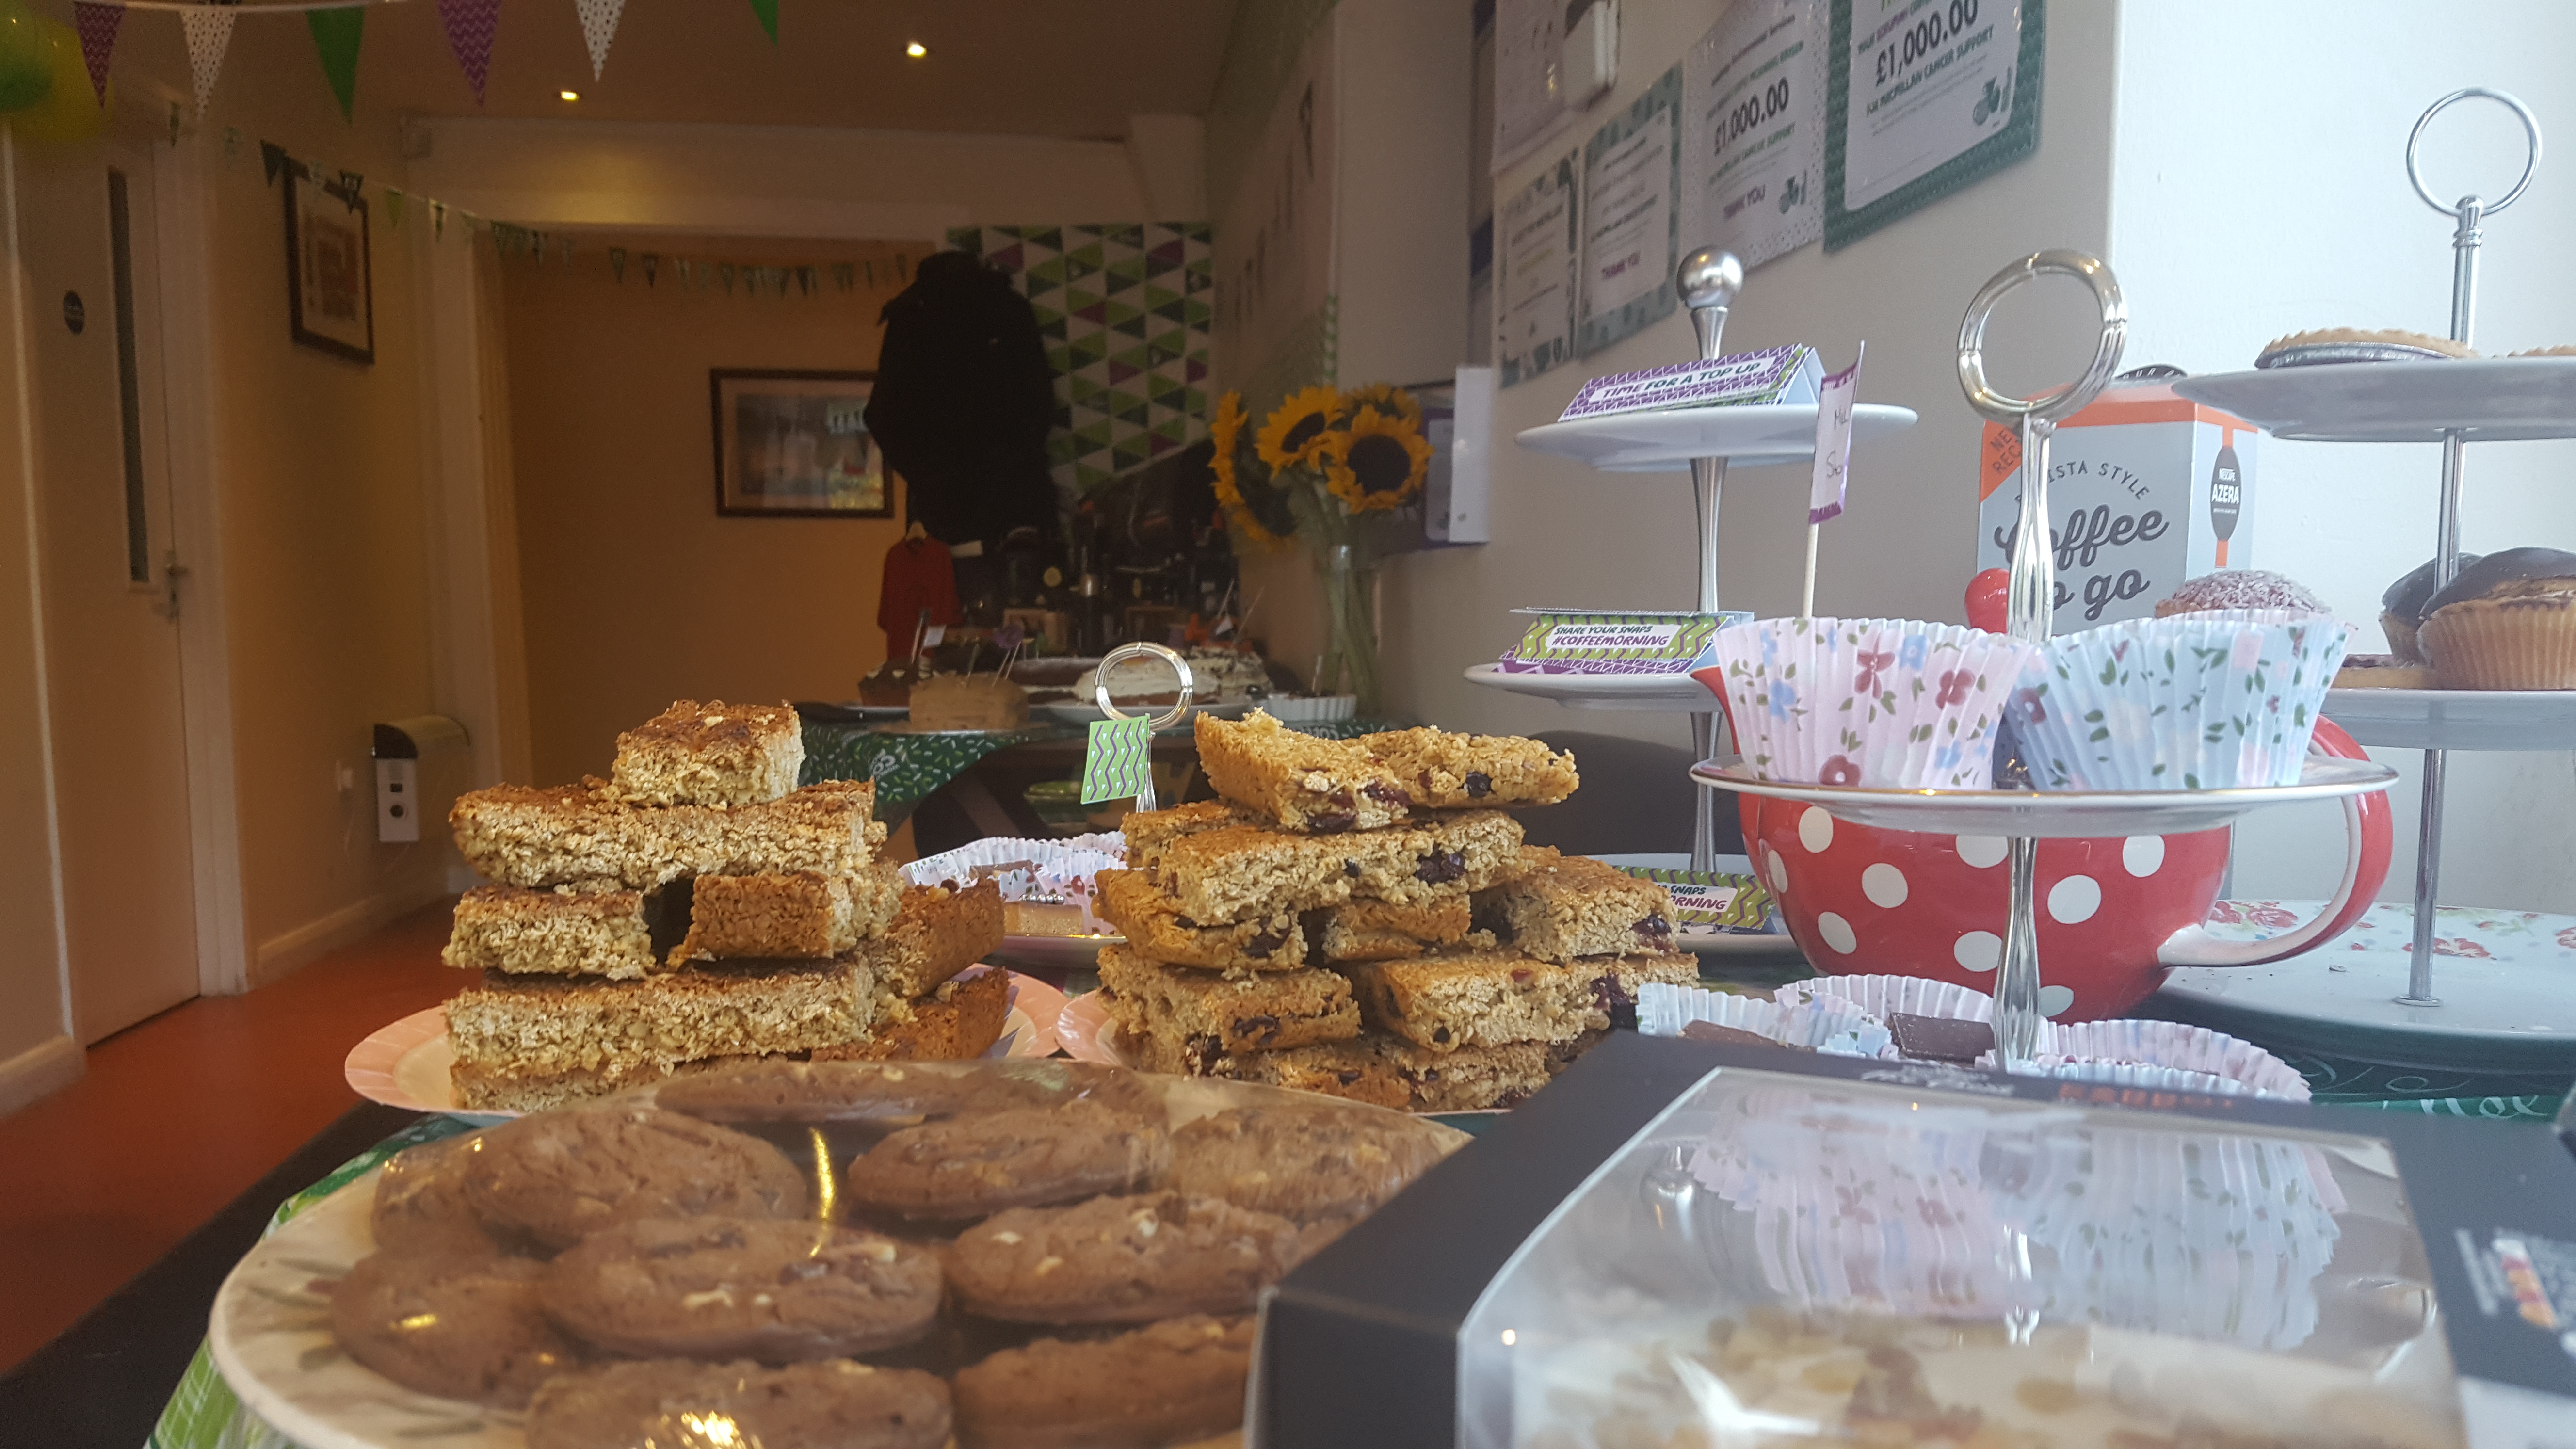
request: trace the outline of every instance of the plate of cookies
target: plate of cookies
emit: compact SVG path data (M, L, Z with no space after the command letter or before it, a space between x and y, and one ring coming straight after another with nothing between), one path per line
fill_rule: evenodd
M1259 1294L1467 1140L1456 1130L1376 1108L1240 1084L1151 1077L1079 1062L754 1062L705 1072L412 1148L273 1231L236 1266L216 1296L208 1335L214 1362L250 1412L308 1449L378 1449L429 1441L464 1449L554 1449L629 1443L861 1443L893 1449L1011 1443L1196 1444L1240 1428Z

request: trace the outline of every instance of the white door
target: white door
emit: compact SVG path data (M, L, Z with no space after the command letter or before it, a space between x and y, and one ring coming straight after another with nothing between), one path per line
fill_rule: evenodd
M198 994L198 976L178 626L186 553L172 533L150 152L123 145L40 147L18 145L21 218L38 389L44 606L73 999L78 1037L85 1045Z

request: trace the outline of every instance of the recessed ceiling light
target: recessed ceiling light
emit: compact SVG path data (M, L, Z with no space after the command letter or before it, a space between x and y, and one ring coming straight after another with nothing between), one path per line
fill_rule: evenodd
M912 41L906 45L905 52L908 57L915 59L925 58L929 53L928 47L919 41Z
M577 102L580 98L579 93L569 89L559 91L560 99L565 102Z

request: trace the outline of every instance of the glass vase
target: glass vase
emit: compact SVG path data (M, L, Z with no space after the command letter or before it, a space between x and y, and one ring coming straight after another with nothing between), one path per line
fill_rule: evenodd
M1355 715L1368 719L1379 715L1381 702L1377 655L1378 639L1374 614L1374 571L1349 543L1334 543L1320 549L1318 563L1325 615L1324 651L1312 686L1319 695L1350 694L1356 697Z

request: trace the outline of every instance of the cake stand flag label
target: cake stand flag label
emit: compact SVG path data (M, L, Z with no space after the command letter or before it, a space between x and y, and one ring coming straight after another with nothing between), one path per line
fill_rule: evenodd
M624 0L576 0L576 8L596 81L600 77L622 14Z
M1809 518L1811 526L1832 519L1843 511L1847 482L1854 402L1863 356L1857 351L1852 366L1823 380L1819 396Z
M437 0L437 8L452 51L479 105L484 104L491 54L497 32L501 0Z
M232 32L234 12L231 6L209 5L182 12L180 16L189 56L196 105L202 113L219 78Z
M99 104L105 106L109 66L125 12L123 5L87 3L73 5L75 27L86 68Z
M1080 800L1085 804L1139 796L1148 778L1152 718L1140 715L1121 719L1093 721L1089 724Z

